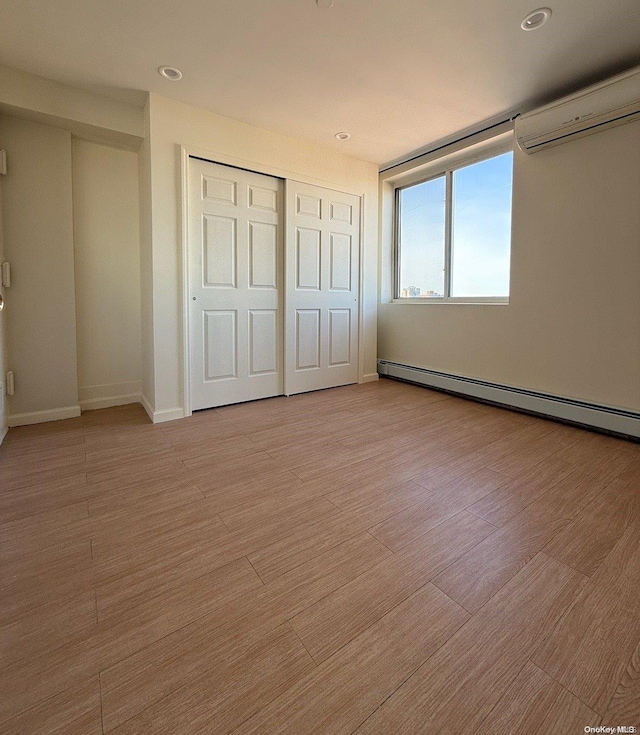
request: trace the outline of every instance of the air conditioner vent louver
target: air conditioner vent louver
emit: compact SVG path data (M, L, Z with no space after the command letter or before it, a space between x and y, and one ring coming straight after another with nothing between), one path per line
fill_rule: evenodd
M640 119L640 66L615 77L516 118L515 129L516 139L520 148L529 153L610 127Z

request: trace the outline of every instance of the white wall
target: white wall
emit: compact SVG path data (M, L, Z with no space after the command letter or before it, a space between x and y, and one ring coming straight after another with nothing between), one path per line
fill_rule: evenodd
M151 183L151 223L143 236L143 281L146 276L145 270L151 265L153 276L152 305L143 308L143 342L151 348L153 357L143 348L143 375L151 375L153 369L154 398L144 393L159 420L181 416L183 408L183 343L182 326L180 145L190 146L210 152L213 159L225 162L230 158L244 162L245 167L260 171L264 167L312 178L329 187L354 190L364 195L364 270L365 276L363 340L365 346L361 373L375 378L376 361L377 247L377 167L373 164L343 155L324 147L281 135L152 94L149 101L150 149L148 157L141 151L141 162ZM144 331L147 317L153 320L153 344ZM145 242L150 236L152 252L146 252Z
M77 385L72 197L71 136L69 132L23 120L4 117L0 119L0 146L7 151L8 175L3 178L3 211L6 259L12 264L12 286L6 292L8 367L15 372L16 394L7 398L10 425L40 420L45 416L57 418L79 414Z
M633 410L640 410L640 122L635 122L529 155L516 151L514 163L514 182L511 293L509 305L396 304L382 302L379 308L379 357L383 359ZM382 265L386 280L389 276L388 243L384 243Z
M137 401L141 390L140 306L140 263L138 185L138 163L137 154L74 138L72 145L73 167L73 198L78 374L80 405L84 409Z
M16 374L16 395L6 400L11 424L35 422L79 413L77 369L72 198L72 135L137 152L144 134L144 109L0 65L0 146L8 150L11 171L3 180L6 256L13 264L14 285L6 293L7 368ZM135 154L103 153L103 163L125 188L115 196L115 179L108 185L89 176L87 150L85 146L75 174L83 178L87 199L76 223L81 233L80 266L83 278L78 291L82 311L78 326L82 333L79 356L83 388L106 380L110 386L137 383L140 378L138 345L134 336L139 318L138 252L124 247L124 241L133 242L137 201ZM107 201L99 201L99 191L106 186L114 196L114 202L126 193L126 223L109 219L105 226L120 243L126 294L126 317L121 293L116 310L123 329L121 335L108 334L111 359L98 369L97 364L101 351L88 323L113 329L113 322L98 325L95 312L89 317L91 299L114 289L115 253L113 249L103 264L106 281L98 283L95 272L98 237L86 237L91 230L89 209L98 221L106 219ZM125 357L121 347L125 340L132 345L132 352ZM128 171L116 174L118 160ZM98 164L97 147L92 148ZM81 196L76 186L76 201Z
M61 127L85 138L108 143L133 150L138 150L144 131L144 114L141 108L78 88L56 82L6 66L0 65L0 111L13 117L22 117L54 127Z

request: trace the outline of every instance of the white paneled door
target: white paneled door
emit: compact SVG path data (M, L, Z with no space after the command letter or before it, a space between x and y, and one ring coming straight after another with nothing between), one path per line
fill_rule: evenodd
M285 378L285 391L288 395L358 382L358 337L360 199L356 196L293 181L287 181L286 255Z
M189 162L189 314L191 409L196 410L283 394L283 182L279 179L192 158Z
M358 379L358 355L360 199L356 196L294 181L279 179L194 158L189 158L189 213L188 217L190 385L191 409L196 410L280 395L291 394L355 383ZM286 185L286 221L284 194Z

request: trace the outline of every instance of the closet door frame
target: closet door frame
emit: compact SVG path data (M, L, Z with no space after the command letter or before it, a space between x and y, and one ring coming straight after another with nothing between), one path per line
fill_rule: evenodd
M182 343L183 357L182 372L184 417L192 415L190 378L191 370L191 356L189 306L189 248L188 235L189 213L189 158L192 157L283 179L286 187L288 181L293 180L357 196L360 200L359 256L358 315L358 382L363 382L364 351L363 338L363 302L364 224L365 196L362 191L335 182L318 179L257 162L238 158L222 153L183 145L179 147L181 163L180 181L181 191L181 208L180 239L182 270L180 302L182 311ZM287 212L285 201L284 222L286 243ZM285 294L285 312L287 307Z

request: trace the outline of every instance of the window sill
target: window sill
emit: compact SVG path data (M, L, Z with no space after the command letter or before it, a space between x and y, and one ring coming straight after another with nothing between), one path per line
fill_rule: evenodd
M400 298L393 299L388 303L397 304L418 304L422 305L431 304L449 304L486 305L509 305L509 297L451 297L447 298L443 297L439 298L435 297L417 298Z

